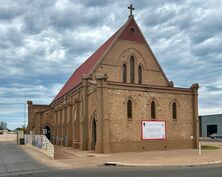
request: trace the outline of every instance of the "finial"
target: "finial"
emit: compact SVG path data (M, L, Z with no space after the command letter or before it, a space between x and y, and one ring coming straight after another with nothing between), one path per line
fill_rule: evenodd
M129 18L132 17L133 17L132 11L135 10L135 9L131 3L130 6L127 8L130 9L130 13Z

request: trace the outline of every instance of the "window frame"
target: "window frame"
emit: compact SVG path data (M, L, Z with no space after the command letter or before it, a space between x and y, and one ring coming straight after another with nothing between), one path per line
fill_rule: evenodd
M127 102L127 116L128 120L132 120L133 116L133 105L131 100L129 99Z
M135 83L135 59L132 55L130 58L130 83L133 84Z
M125 63L122 65L122 79L123 83L127 83L127 67ZM124 70L124 68L125 68L125 69Z
M138 67L138 84L142 84L142 68L141 63Z
M156 105L155 101L152 101L151 104L151 119L154 120L156 119Z
M178 116L177 113L177 106L176 102L173 102L172 105L172 118L175 122L176 121Z

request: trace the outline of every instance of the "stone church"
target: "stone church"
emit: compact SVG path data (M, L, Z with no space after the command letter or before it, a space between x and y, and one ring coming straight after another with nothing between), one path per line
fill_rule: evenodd
M128 151L141 151L182 148L192 148L197 147L199 139L198 104L198 84L194 84L188 88L183 88L175 87L172 81L169 81L157 60L132 14L133 7L129 6L130 14L128 19L124 25L118 30L100 47L80 66L76 69L60 91L49 105L45 105L33 104L32 101L27 101L28 107L28 132L32 132L32 134L45 134L51 142L57 145L72 147L81 150L94 150L99 153L121 152ZM165 123L165 134L163 139L143 139L141 122L145 120L149 122L162 121Z

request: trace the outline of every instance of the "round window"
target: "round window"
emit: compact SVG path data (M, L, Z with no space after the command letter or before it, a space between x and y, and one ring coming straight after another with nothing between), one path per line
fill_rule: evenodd
M134 34L135 32L135 30L132 26L129 31L130 31L131 34Z

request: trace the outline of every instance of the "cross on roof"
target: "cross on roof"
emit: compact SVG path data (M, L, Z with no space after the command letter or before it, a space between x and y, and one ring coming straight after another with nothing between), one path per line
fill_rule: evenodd
M133 16L132 11L135 10L135 9L131 3L130 6L127 8L130 9L130 13L129 17Z

